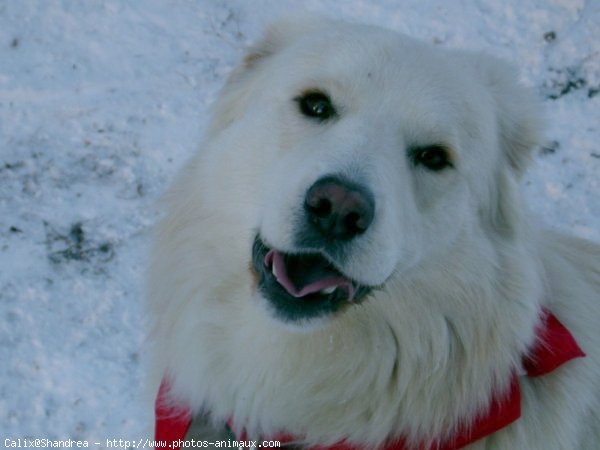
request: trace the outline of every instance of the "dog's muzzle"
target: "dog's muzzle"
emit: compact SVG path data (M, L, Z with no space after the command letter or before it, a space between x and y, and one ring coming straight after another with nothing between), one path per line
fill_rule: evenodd
M277 316L285 321L304 320L335 313L347 305L360 301L372 288L361 285L343 272L344 263L352 251L352 243L367 231L374 220L375 210L374 196L368 188L341 175L331 174L318 179L307 189L299 216L299 220L295 225L294 252L287 253L275 248L270 248L257 233L252 250L254 268L259 276L258 288L271 304Z

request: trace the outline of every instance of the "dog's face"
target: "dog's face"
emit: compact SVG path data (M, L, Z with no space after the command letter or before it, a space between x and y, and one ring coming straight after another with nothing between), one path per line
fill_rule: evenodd
M247 253L256 282L256 292L274 316L288 323L302 324L334 315L345 307L363 301L392 278L399 279L427 263L448 256L457 240L471 233L484 234L490 239L510 239L512 211L507 210L497 188L498 183L510 184L501 191L510 192L537 135L530 97L515 84L507 68L497 61L482 56L437 49L385 30L323 21L278 24L246 59L230 80L216 106L210 135L220 148L205 157L210 166L216 160L243 161L235 171L235 184L223 179L218 187L221 201L246 195L250 199L239 214L238 231L251 229L253 242ZM239 193L243 188L252 194Z

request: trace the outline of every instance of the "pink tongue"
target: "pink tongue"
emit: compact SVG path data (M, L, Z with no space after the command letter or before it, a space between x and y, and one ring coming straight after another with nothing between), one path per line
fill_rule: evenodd
M348 300L352 300L354 293L354 289L351 282L347 279L341 276L332 276L324 278L301 287L301 289L297 289L288 276L283 255L275 250L271 250L266 254L264 262L266 266L270 268L275 267L275 277L282 287L284 287L289 294L297 298L305 297L310 294L316 293L325 289L333 287L344 289L348 295Z

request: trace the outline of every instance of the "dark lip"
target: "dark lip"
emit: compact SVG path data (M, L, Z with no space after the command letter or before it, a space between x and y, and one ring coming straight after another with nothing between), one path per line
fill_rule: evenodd
M337 290L330 294L324 294L318 293L310 294L300 299L294 297L287 292L275 278L271 271L265 264L265 256L271 249L257 233L252 246L252 265L258 276L258 289L269 303L272 310L277 317L285 322L295 322L334 314L364 299L371 292L372 287L363 285L351 280L354 288L354 296L350 302L344 292Z

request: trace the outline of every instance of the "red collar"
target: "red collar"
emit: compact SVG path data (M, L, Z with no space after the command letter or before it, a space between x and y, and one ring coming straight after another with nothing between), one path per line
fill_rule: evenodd
M543 317L537 335L536 343L529 354L523 358L523 366L528 377L536 377L544 375L571 360L585 355L569 331L550 311L543 309L542 313ZM473 442L490 435L516 421L521 416L521 396L518 378L515 372L507 391L493 397L487 412L476 418L474 422L457 430L456 435L448 441L436 442L430 447L421 446L418 450L458 450ZM187 407L172 404L169 400L169 383L166 377L162 381L156 400L155 409L156 416L155 433L155 440L167 441L171 444L170 448L179 449L192 422L192 415ZM351 445L342 442L329 447L317 447L312 450L359 450ZM402 440L388 443L383 450L407 450L406 442ZM283 443L293 440L290 436L276 436L269 440L279 440ZM245 436L240 436L239 440L245 440Z

